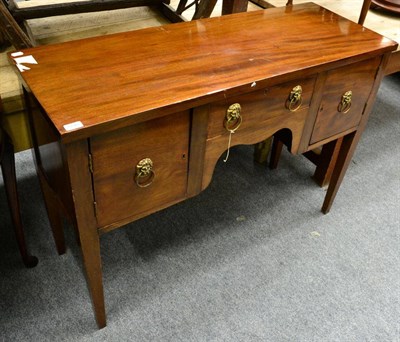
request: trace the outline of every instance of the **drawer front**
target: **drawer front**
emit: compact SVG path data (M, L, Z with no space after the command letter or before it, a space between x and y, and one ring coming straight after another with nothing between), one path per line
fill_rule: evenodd
M187 185L189 126L190 119L189 112L182 112L132 126L91 139L91 148L93 168L93 176L94 194L97 205L97 219L100 228L126 218L152 212L185 198Z
M314 89L315 78L301 79L303 80L284 83L264 90L229 98L225 101L214 103L210 106L208 132L203 170L202 189L206 188L211 180L216 163L223 153L231 146L242 144L252 144L257 143L266 139L281 129L289 129L292 133L292 152L297 153L304 127L309 111L310 103ZM240 125L231 136L226 127L231 128L235 128L238 124L237 120L233 120L230 124L227 124L228 107L236 103L240 104L241 110L240 109L241 120ZM294 88L299 85L302 89L301 99L294 101L289 105L288 99Z
M295 117L300 112L308 111L309 106L313 91L315 80L313 77L299 81L295 81L282 84L251 93L229 98L227 100L212 104L210 114L208 133L208 139L227 135L228 132L226 126L230 127L230 125L226 125L227 110L231 105L236 103L240 104L241 125L235 132L235 140L239 143L241 134L251 131L254 136L255 142L265 139L265 130L271 131L271 135L283 127L285 121ZM292 92L296 92L295 86L301 86L301 98L290 105L289 97ZM257 140L257 135L261 135L259 139Z
M329 72L325 84L322 98L313 131L310 143L312 144L340 133L357 126L359 123L363 113L365 105L371 91L375 77L380 61L380 57L370 60L346 66Z

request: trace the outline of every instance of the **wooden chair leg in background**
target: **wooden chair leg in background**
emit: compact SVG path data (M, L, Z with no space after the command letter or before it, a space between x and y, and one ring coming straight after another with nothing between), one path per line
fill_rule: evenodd
M246 0L223 0L222 6L222 10L221 14L223 15L235 13L246 12L247 10L248 5L248 1Z
M14 149L9 137L3 131L3 149L1 157L1 166L10 212L18 245L22 259L26 267L30 268L35 267L38 263L38 259L30 254L27 248L22 222L20 211L19 199L18 198L16 177L15 168Z
M370 7L371 3L372 0L364 0L361 11L358 22L358 24L363 25L367 14Z

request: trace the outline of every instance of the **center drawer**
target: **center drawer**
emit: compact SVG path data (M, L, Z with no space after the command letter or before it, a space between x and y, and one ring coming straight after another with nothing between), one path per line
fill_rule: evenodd
M258 142L266 138L274 133L279 129L286 128L289 123L298 121L303 127L303 117L308 111L314 88L315 78L308 78L281 84L250 93L229 98L225 101L221 101L217 103L213 103L211 107L208 130L208 139L213 139L221 136L225 141L225 137L229 135L229 129L237 127L238 121L233 119L231 123L227 125L228 112L232 106L240 105L240 126L235 131L235 140L237 144L245 144L249 141L241 141L241 137L246 140L245 136L251 134L253 142Z
M210 183L215 166L222 153L232 146L243 144L253 144L263 141L282 129L289 129L292 133L292 141L291 152L297 153L306 120L308 115L315 84L315 77L311 77L284 83L246 94L230 97L223 101L212 103L209 107L209 113L205 154L203 170L202 190ZM229 130L235 130L231 135Z
M100 136L92 138L90 142L93 168L93 183L97 212L97 219L99 227L103 227L125 219L129 217L139 216L158 210L185 198L187 185L188 152L189 140L189 127L190 119L189 112L185 111L138 124Z

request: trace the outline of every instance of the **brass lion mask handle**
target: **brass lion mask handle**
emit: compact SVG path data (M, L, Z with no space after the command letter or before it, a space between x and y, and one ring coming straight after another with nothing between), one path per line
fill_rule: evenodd
M138 187L143 187L141 188L147 187L152 184L153 181L155 176L155 173L153 169L153 162L150 158L147 158L140 160L138 164L136 166L136 170L134 178L135 182Z
M301 107L302 103L302 93L303 91L301 86L299 84L292 89L286 102L286 108L292 112L294 112L298 110Z
M341 101L338 106L338 111L345 114L345 113L349 112L350 109L352 104L352 91L347 91L346 93L342 95L342 97Z
M225 129L231 133L234 133L240 126L242 122L241 109L241 107L239 103L234 103L228 107L226 115L224 121L224 125Z
M241 109L241 105L238 103L234 103L228 107L225 118L224 119L224 126L225 128L229 133L228 145L227 154L223 162L227 162L227 161L229 157L230 148L231 144L232 134L235 133L240 126L242 122Z

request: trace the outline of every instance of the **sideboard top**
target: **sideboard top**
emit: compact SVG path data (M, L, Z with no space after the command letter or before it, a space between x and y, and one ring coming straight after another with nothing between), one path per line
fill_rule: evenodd
M133 120L143 120L143 116L154 117L170 111L184 109L223 98L233 89L248 87L249 91L265 84L265 80L292 74L306 75L328 64L342 61L347 63L396 49L396 43L312 3L293 6L250 12L163 26L39 47L23 50L24 56L32 55L37 64L20 63L30 69L20 73L23 81L30 89L43 107L60 135L68 141L86 137L129 124ZM16 57L10 56L10 60L16 65Z

